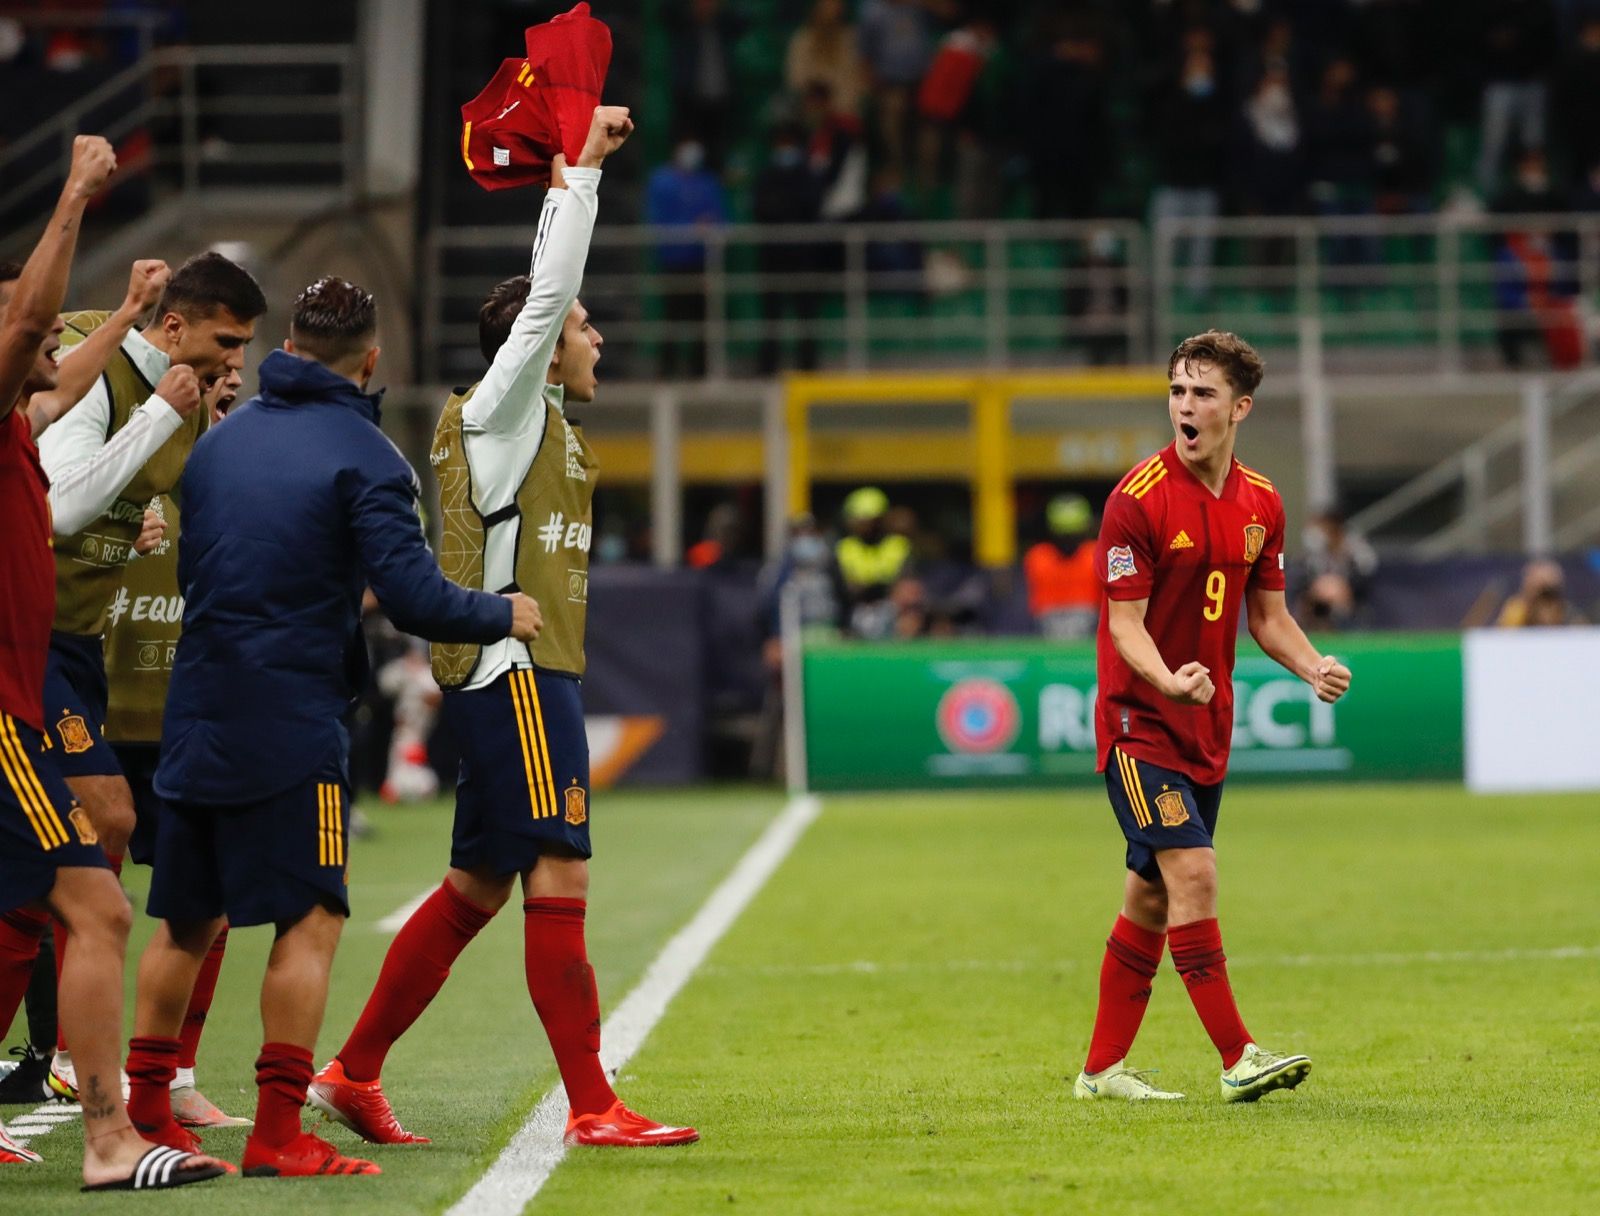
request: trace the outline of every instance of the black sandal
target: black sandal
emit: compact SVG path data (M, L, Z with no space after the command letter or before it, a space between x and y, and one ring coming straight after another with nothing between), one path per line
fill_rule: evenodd
M129 1191L167 1189L204 1181L220 1176L227 1172L221 1165L212 1165L185 1170L183 1163L199 1159L197 1155L158 1145L152 1147L136 1164L130 1177L115 1181L81 1186L83 1192L110 1191Z

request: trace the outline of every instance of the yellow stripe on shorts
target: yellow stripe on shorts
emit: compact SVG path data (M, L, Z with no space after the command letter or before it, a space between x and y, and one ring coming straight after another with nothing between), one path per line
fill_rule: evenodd
M539 698L534 674L531 670L526 673L537 730L536 737L544 775L548 789L547 816L557 815L557 800L553 778L553 771L550 760L546 732L542 716L542 708Z
M18 801L43 847L48 850L67 844L68 837L53 804L43 788L17 733L14 720L8 715L0 713L0 765Z
M1152 819L1138 775L1136 760L1119 749L1115 749L1127 794L1132 807L1137 825L1142 828L1151 826Z
M537 772L539 761L537 747L533 741L534 725L526 691L527 685L531 680L531 673L523 670L514 670L509 674L508 681L524 764L525 776L528 787L532 817L537 819L552 813L545 808L543 774Z

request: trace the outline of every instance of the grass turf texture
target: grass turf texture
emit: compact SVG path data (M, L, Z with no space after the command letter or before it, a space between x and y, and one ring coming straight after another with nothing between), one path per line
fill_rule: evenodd
M1588 895L1600 877L1594 798L1474 798L1455 787L1236 789L1225 798L1221 834L1223 930L1246 1022L1266 1046L1309 1052L1317 1064L1306 1087L1243 1107L1219 1102L1217 1061L1167 961L1133 1058L1190 1101L1142 1106L1073 1102L1069 1092L1090 1032L1101 947L1121 895L1121 841L1101 795L984 795L829 798L824 814L676 1002L624 1075L620 1089L642 1111L699 1125L706 1140L686 1150L570 1153L532 1205L531 1212L1052 1212L1582 1213L1600 1204L1593 1162L1600 926ZM522 985L518 918L504 915L463 958L441 998L392 1056L384 1077L404 1122L438 1141L429 1148L376 1150L383 1178L303 1183L225 1181L155 1200L166 1211L438 1211L466 1189L555 1076ZM608 1008L767 821L771 798L738 794L610 796L599 822L591 942ZM393 812L380 839L357 847L352 874L358 913L342 949L319 1060L335 1048L363 1002L388 940L371 923L438 878L446 822L419 812ZM232 943L201 1060L202 1084L226 1107L246 1110L258 1033L253 994L267 935L258 930ZM76 1213L76 1125L37 1141L50 1165L0 1170L0 1210ZM236 1159L243 1134L223 1132L208 1141Z

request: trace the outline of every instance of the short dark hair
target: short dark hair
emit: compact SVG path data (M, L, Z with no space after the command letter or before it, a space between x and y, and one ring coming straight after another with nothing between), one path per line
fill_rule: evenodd
M290 324L290 337L298 351L323 364L336 367L366 353L373 346L377 328L375 299L370 292L338 276L326 276L306 287L294 300Z
M0 283L12 282L20 279L24 268L22 263L12 260L0 261Z
M207 320L223 309L241 321L253 321L268 311L267 300L256 280L244 269L219 253L207 252L192 257L173 273L157 306L157 318L174 311L189 321Z
M492 363L498 351L508 338L515 320L525 305L531 290L531 279L526 274L503 280L492 288L479 310L479 331L480 349L486 361Z
M1232 333L1213 329L1184 339L1173 352L1168 364L1168 378L1172 377L1180 365L1187 366L1192 363L1210 364L1219 368L1237 396L1253 394L1265 375L1265 364L1258 352L1246 341Z

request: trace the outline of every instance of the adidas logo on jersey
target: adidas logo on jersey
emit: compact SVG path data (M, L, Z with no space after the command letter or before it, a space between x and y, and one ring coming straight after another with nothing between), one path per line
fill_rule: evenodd
M1177 550L1194 548L1195 544L1185 530L1180 530L1178 534L1172 539L1169 545L1169 550Z

